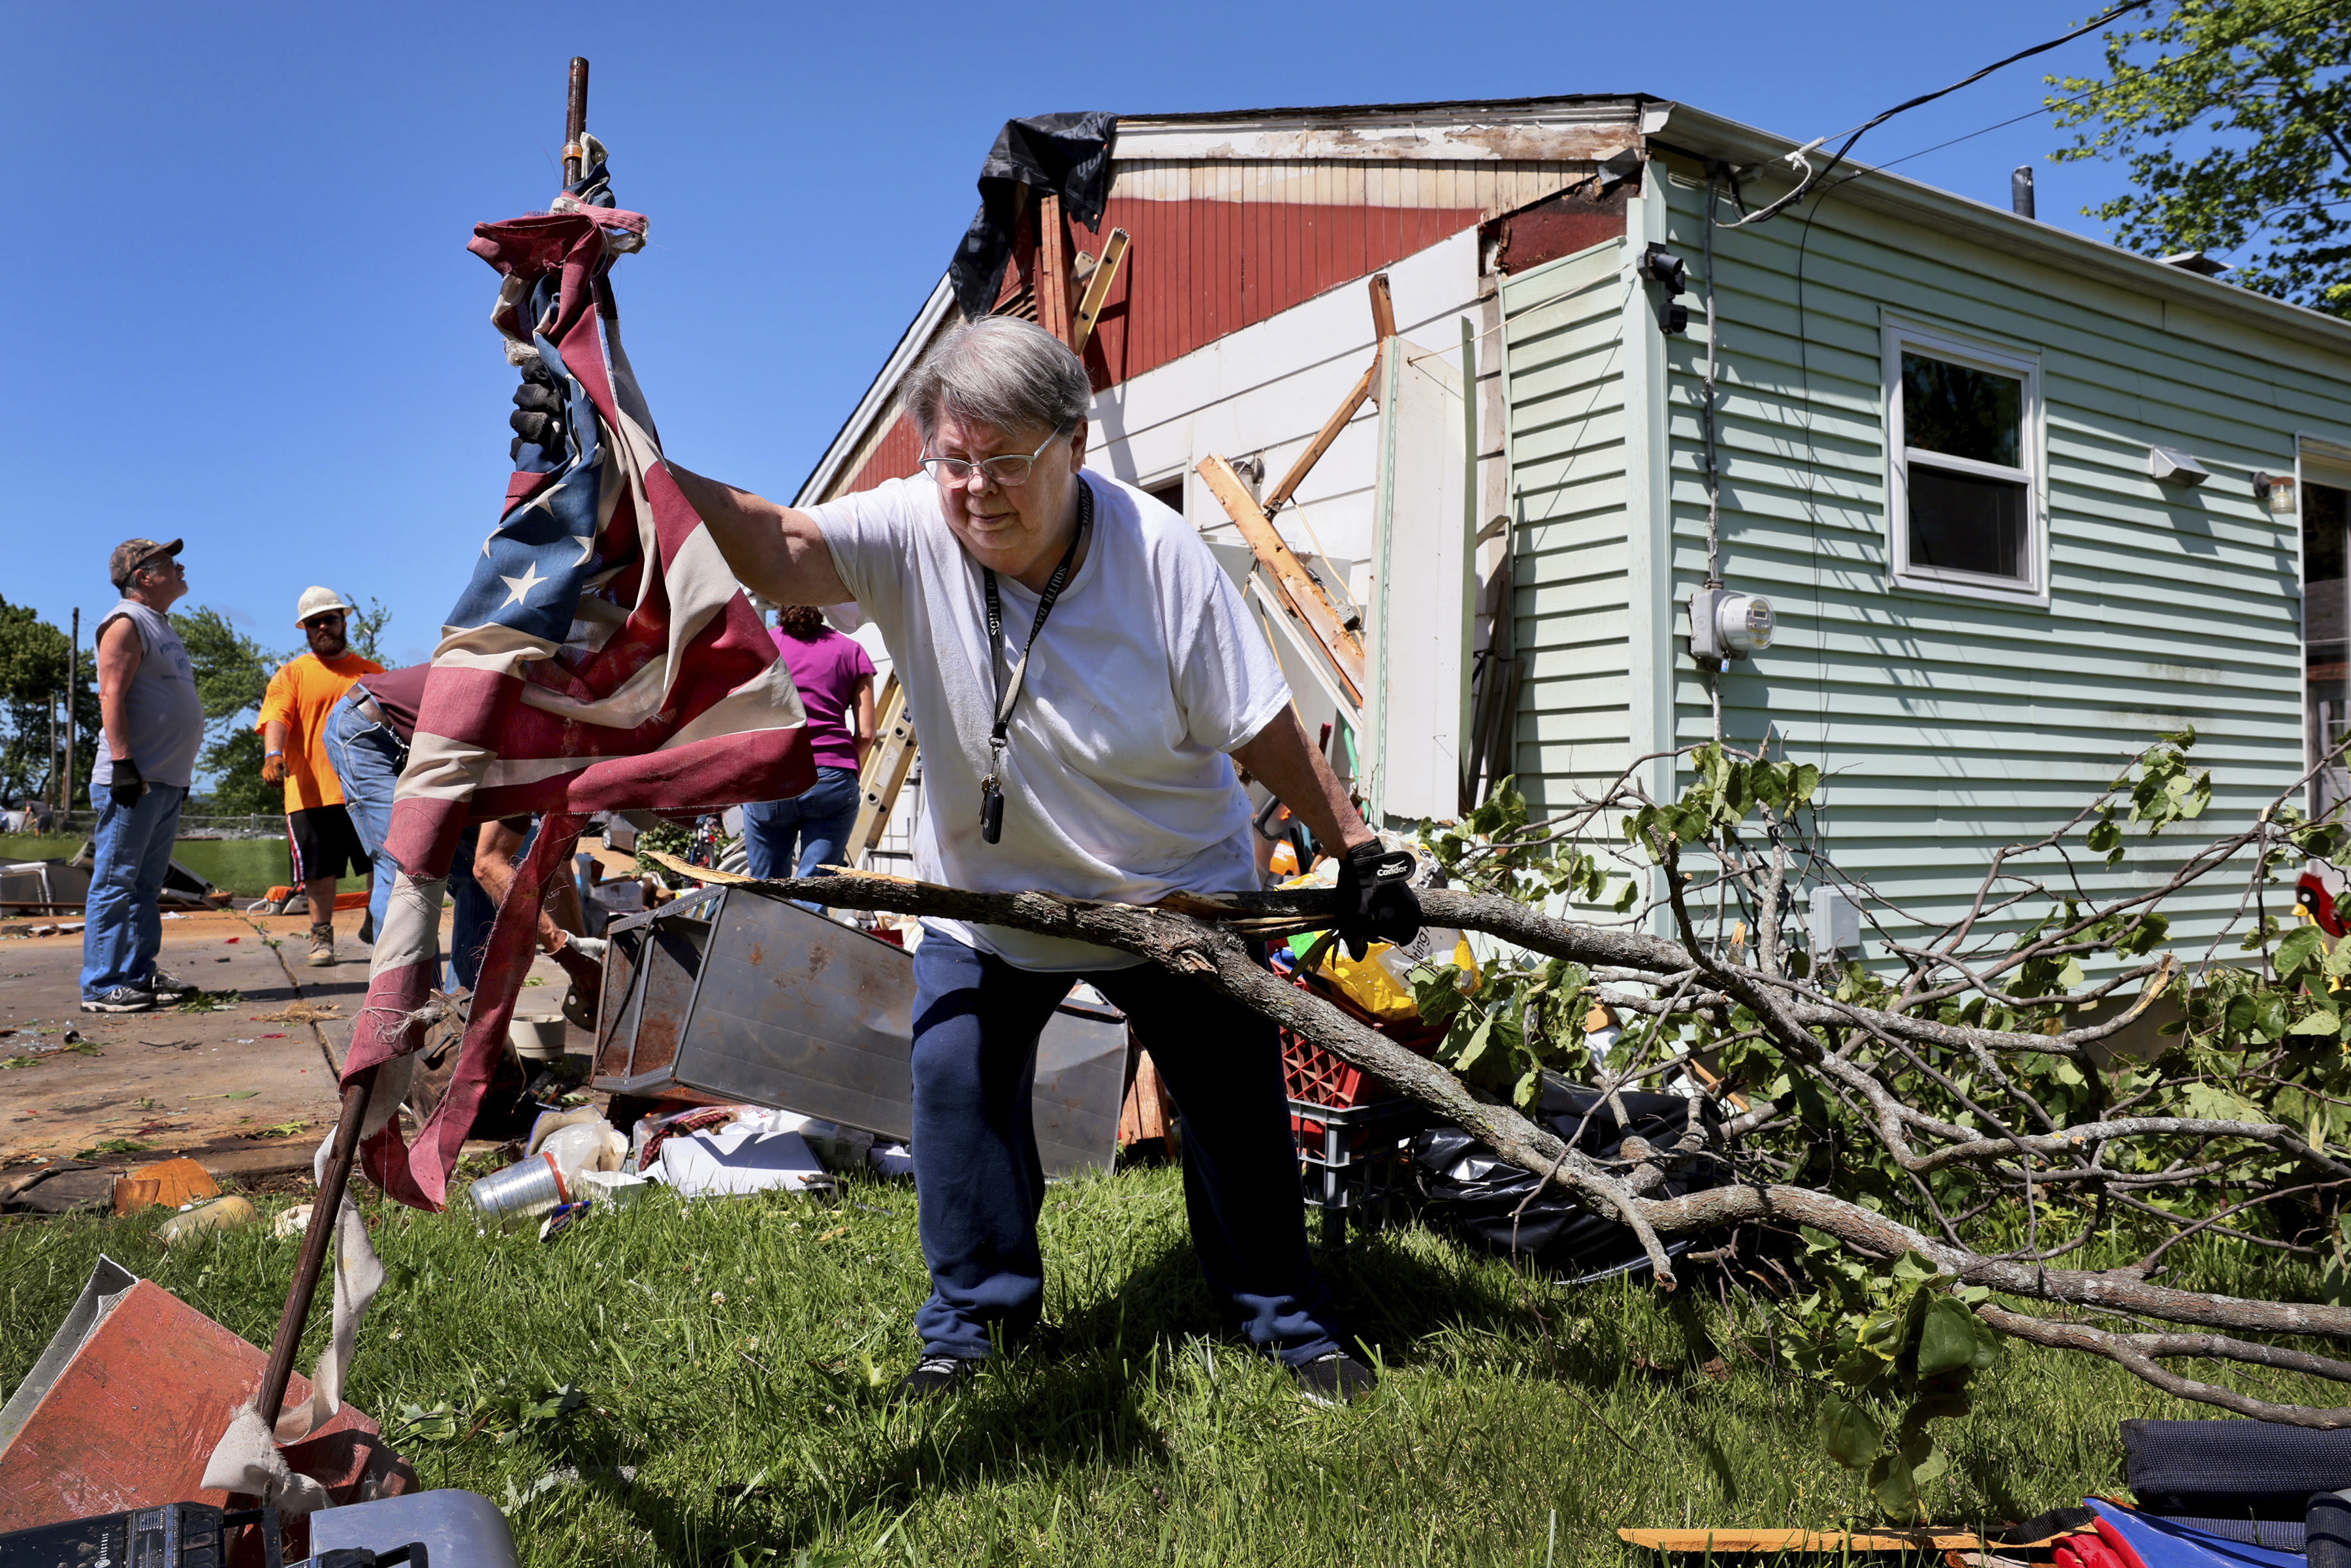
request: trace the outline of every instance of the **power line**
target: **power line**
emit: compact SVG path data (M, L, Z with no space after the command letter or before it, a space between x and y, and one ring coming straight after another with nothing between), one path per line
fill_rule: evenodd
M1883 163L1869 166L1875 170L1889 169L1925 155L2042 114L2054 111L2093 98L2108 89L2108 84L2100 84L2069 98L2044 100L2038 108ZM2145 68L2133 68L2139 78L2149 78L2193 62L2193 54L2160 58ZM2314 13L2335 9L2341 0L2312 0L2278 19L2278 26L2292 23Z
M1802 177L1795 190L1738 222L1719 226L1735 228L1767 221L1805 196L1821 181L1841 165L1864 134L1894 117L1949 95L2018 61L2042 54L2112 23L2124 15L2151 4L2153 0L2126 0L2070 32L2029 47L1986 67L1942 89L1922 94L1878 114L1846 132L1843 143L1823 169L1813 172L1805 155L1834 138L1823 136L1788 156L1802 172Z

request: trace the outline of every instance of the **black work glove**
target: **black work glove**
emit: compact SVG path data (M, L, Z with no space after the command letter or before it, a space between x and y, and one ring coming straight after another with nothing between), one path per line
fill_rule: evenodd
M124 758L113 761L110 784L107 787L110 798L114 805L126 810L134 808L148 788L134 760Z
M525 444L538 445L545 461L559 465L568 455L568 434L565 421L567 392L545 364L534 357L522 371L523 381L512 398L517 409L508 421L517 436L510 444L510 461L519 463Z
M1341 859L1335 890L1336 933L1353 959L1361 961L1373 939L1396 944L1411 941L1422 929L1421 908L1408 881L1415 869L1415 859L1408 852L1386 850L1375 838L1347 851Z

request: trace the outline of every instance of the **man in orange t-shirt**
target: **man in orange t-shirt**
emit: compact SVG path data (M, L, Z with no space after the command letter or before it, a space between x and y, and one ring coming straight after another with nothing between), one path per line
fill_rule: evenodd
M298 623L306 633L310 652L279 667L268 684L257 727L265 737L264 780L284 784L294 878L308 896L311 918L308 966L333 966L333 915L337 879L345 874L367 874L371 863L346 810L343 792L324 744L325 724L333 706L361 675L382 672L381 664L347 651L347 605L331 590L315 586L305 591L298 604Z

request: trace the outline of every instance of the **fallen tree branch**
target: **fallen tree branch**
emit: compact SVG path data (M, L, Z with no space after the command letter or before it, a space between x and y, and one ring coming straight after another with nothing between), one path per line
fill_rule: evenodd
M1377 1076L1475 1136L1505 1159L1633 1228L1666 1285L1674 1280L1659 1238L1762 1221L1809 1226L1872 1258L1889 1259L1915 1250L1961 1281L2022 1298L2120 1312L2200 1328L2351 1340L2351 1308L2237 1298L2151 1284L2133 1272L2058 1270L2023 1260L1991 1258L1928 1236L1886 1215L1809 1187L1746 1183L1656 1199L1510 1107L1473 1094L1446 1069L1403 1048L1307 990L1275 977L1233 936L1173 909L1086 902L1040 893L976 893L864 873L764 882L690 867L656 853L653 858L703 881L755 885L772 894L839 907L942 916L1089 942L1131 953L1217 988L1351 1064ZM2178 1377L2157 1365L2156 1355L2202 1352L2145 1349L2061 1324L2063 1347L2106 1356L2165 1390L2238 1410L2247 1396ZM1676 972L1687 972L1687 953L1663 940L1536 918L1544 923L1490 921L1547 935L1562 930L1614 962L1647 968L1670 953ZM1433 894L1446 900L1429 917L1464 924L1510 901ZM2232 1137L2248 1135L2241 1124L2187 1124ZM1288 914L1314 914L1311 904L1294 894L1280 900ZM1259 900L1185 901L1217 912ZM2007 1140L1984 1140L1981 1150L2013 1152ZM1737 983L1744 971L1716 970ZM2060 1135L2094 1133L2094 1124Z
M2153 1385L2184 1399L2217 1406L2252 1418L2318 1429L2334 1429L2351 1425L2351 1408L2322 1408L2262 1401L2229 1388L2172 1373L2159 1364L2159 1358L2208 1357L2259 1364L2342 1381L2351 1381L2351 1367L2340 1362L2272 1346L2205 1334L2123 1334L2076 1322L2058 1322L2016 1312L1988 1302L1976 1307L1977 1314L2003 1333L2044 1346L2075 1351L2109 1359Z

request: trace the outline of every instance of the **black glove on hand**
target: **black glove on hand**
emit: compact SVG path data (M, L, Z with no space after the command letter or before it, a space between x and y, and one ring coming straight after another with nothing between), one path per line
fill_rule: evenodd
M510 445L510 461L518 462L524 444L538 445L545 461L555 465L564 460L568 451L565 418L567 401L564 390L545 364L535 358L523 370L523 382L512 398L517 409L508 421L517 434Z
M148 789L134 761L128 758L113 761L111 780L108 788L109 796L114 805L124 810L133 809Z
M1375 838L1349 850L1341 859L1335 891L1336 932L1353 959L1361 961L1373 939L1396 944L1409 941L1422 930L1421 908L1408 881L1415 869L1415 859L1408 852L1386 850Z

